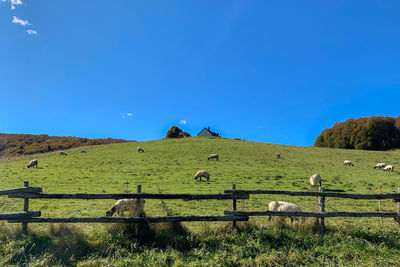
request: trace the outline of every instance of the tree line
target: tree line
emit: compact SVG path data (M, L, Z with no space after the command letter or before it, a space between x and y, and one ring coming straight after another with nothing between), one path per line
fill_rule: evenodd
M76 137L64 136L49 136L45 134L36 135L30 134L8 134L0 133L0 156L10 156L27 155L32 154L49 152L59 150L69 149L75 147L106 144L128 142L127 140L121 139L108 138L102 139L93 139Z
M385 150L395 148L400 148L400 116L396 118L388 116L373 116L369 117L364 117L357 119L350 118L344 122L336 122L333 127L325 129L315 140L314 146L319 147L340 148L349 149L372 150Z

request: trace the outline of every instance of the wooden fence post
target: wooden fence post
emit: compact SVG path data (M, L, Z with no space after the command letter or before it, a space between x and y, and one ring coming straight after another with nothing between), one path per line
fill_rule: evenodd
M398 202L397 205L397 221L400 225L400 202ZM400 193L400 187L398 187L398 193Z
M325 212L325 196L318 196L318 211L322 213L323 212ZM323 235L324 235L325 229L325 224L324 219L326 218L321 217L319 218L320 230L320 234ZM319 187L319 192L324 192L324 188L323 187Z
M236 199L233 199L232 202L232 211L236 211L237 208L237 204ZM235 228L237 223L238 222L234 221L232 223L232 227ZM232 190L236 190L236 184L232 184Z
M24 198L24 205L23 210L24 212L28 212L29 206L29 198ZM23 224L22 222L22 233L26 235L28 232L28 225L25 221ZM24 187L29 187L29 183L28 181L24 181Z
M141 228L141 224L139 223L137 223L135 227L135 236L138 237L141 231L140 232ZM135 193L141 193L141 185L139 185L141 184L137 185L137 192ZM140 200L141 199L137 199L139 203ZM139 215L140 217L140 214Z

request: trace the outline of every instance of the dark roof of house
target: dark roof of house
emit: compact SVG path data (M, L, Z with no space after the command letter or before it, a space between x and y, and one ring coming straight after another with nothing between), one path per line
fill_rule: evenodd
M209 132L212 136L220 136L220 134L218 133L216 133L210 130L210 127L206 128L204 128L199 132L198 136L201 135L199 134L205 130Z

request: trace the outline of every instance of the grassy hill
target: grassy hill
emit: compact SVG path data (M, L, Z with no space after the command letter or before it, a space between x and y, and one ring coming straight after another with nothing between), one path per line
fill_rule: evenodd
M209 137L192 137L180 139L170 139L133 143L124 143L87 147L88 154L81 154L79 149L75 148L68 150L68 157L62 157L56 152L0 160L0 188L11 188L23 186L23 180L28 180L31 186L41 186L46 193L110 193L135 192L137 184L142 184L142 192L187 193L220 193L236 184L238 189L250 189L309 190L309 177L314 173L321 174L325 189L357 193L375 193L381 187L384 193L395 192L400 185L400 175L397 171L392 173L372 169L376 163L383 162L397 166L400 161L400 154L396 152L384 152L289 146ZM30 210L42 210L42 216L104 216L105 212L114 202L113 200L30 200ZM230 209L230 201L188 201L170 200L165 203L177 215L195 214L200 215L222 215L224 210ZM398 232L398 224L391 220L345 218L345 219L326 219L327 229L363 229L369 234L388 230ZM269 200L283 200L296 203L306 211L317 211L316 198L269 195L256 195L247 200L238 200L238 210L267 210ZM359 201L328 198L326 204L326 211L378 211L378 201ZM146 200L145 210L148 216L164 215L165 211L158 200ZM22 209L22 201L9 199L3 197L0 201L1 212L17 211ZM220 224L191 223L186 225L190 231L199 233L206 228L218 229ZM211 176L210 182L195 182L194 175L198 169L208 170ZM80 224L79 228L87 234L104 230L104 227L93 224ZM273 227L264 216L250 220L263 229ZM26 165L33 157L39 160L39 168L27 169ZM396 211L395 205L389 201L383 201L384 211ZM220 161L208 161L207 157L212 153L219 153ZM293 234L292 230L285 230L295 240L301 239L304 234ZM46 229L46 225L31 225L30 227L39 231ZM355 166L351 167L343 166L343 160L352 160ZM385 253L390 253L394 245L388 244ZM143 147L146 153L137 153L137 146ZM335 242L328 238L330 251ZM315 239L317 235L311 232L307 238ZM390 241L400 248L397 238ZM275 156L278 152L282 155L279 161ZM338 236L332 231L334 238L348 238ZM284 245L273 250L287 249ZM373 244L372 250L379 245ZM333 260L331 264L338 263Z
M53 151L68 149L76 147L94 145L128 142L127 140L110 138L100 139L93 139L76 137L66 136L49 136L45 134L36 135L30 134L10 134L0 133L0 157L12 157L16 156L50 152Z

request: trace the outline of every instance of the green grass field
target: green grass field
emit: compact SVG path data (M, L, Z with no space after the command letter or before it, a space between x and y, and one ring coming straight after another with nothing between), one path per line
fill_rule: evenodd
M384 162L398 167L400 160L400 152L361 151L289 146L220 138L192 137L189 138L126 143L86 147L87 154L80 154L81 148L67 150L68 156L63 158L57 152L0 160L0 188L9 188L22 187L23 181L28 180L31 186L43 187L43 193L112 193L135 192L137 183L142 185L142 192L157 193L220 193L236 184L237 189L269 189L303 191L310 191L309 178L313 173L319 173L323 180L323 186L328 190L335 190L354 193L376 193L380 186L384 193L395 192L400 185L400 174L396 171L391 173L373 169L375 163ZM97 216L104 216L106 211L115 201L110 200L30 200L30 210L42 210L42 217ZM231 202L214 200L194 201L169 200L165 202L176 215L223 215L223 211L230 209ZM310 197L296 197L273 195L254 195L248 200L238 200L238 210L252 211L268 209L268 201L281 200L297 203L304 211L317 211L317 199ZM375 232L391 229L396 232L399 226L391 219L364 218L326 219L327 228L336 229L350 227ZM326 211L378 211L378 201L353 200L326 198ZM9 199L3 196L0 200L0 211L5 212L22 211L22 200ZM165 215L159 200L146 200L145 209L147 216ZM209 171L211 178L210 182L199 182L194 180L194 175L200 168ZM80 224L79 228L86 234L98 231L100 225L92 224ZM192 232L201 232L205 223L188 223L184 225ZM251 221L262 227L270 227L266 217L251 218ZM382 201L384 211L393 211L397 209L392 201ZM39 160L39 168L25 168L29 161L34 158ZM219 153L220 161L208 161L207 157L212 153ZM30 224L31 229L39 231L49 226ZM343 160L353 160L354 167L343 166ZM137 153L137 146L144 147L145 153ZM210 228L219 228L219 223L209 223ZM275 156L278 152L282 155L279 161Z

